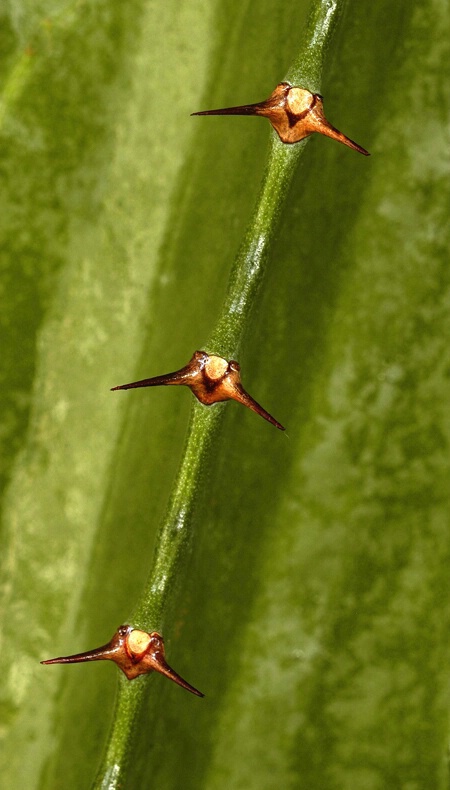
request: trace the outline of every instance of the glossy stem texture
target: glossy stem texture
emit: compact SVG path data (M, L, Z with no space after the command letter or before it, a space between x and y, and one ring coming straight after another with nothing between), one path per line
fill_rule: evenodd
M195 401L182 459L168 507L158 537L148 584L129 623L142 630L163 632L164 621L170 614L175 592L182 579L193 535L193 517L198 490L211 457L211 450L223 412L223 404L207 407ZM307 139L291 146L282 143L272 130L269 154L262 185L253 216L233 266L226 298L216 327L206 350L229 359L238 356L255 299L263 278L269 251L277 229L287 192L299 160L307 144ZM143 690L152 677L144 676L131 682L121 678L115 714L107 749L94 786L98 790L115 790L126 785L125 777L127 758L132 748L133 726L143 698ZM335 25L346 0L319 0L314 3L302 46L293 65L284 79L320 93L323 63Z
M262 185L253 216L233 266L226 298L221 314L207 350L229 359L238 357L256 295L262 281L269 252L279 225L279 220L288 190L299 161L307 144L308 138L293 145L283 144L276 133L272 130L268 157ZM283 80L306 88L314 93L320 93L324 60L332 35L346 0L322 0L313 4L303 44L296 59Z

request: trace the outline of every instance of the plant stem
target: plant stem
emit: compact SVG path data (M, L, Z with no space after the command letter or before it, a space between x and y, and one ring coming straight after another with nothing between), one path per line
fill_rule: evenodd
M161 630L169 612L174 593L183 575L193 535L193 518L197 493L211 456L211 451L223 413L223 406L219 404L209 408L195 401L183 456L167 511L157 540L150 577L143 595L131 620L132 624L146 631ZM229 359L238 355L252 308L263 277L270 247L273 242L281 213L291 181L300 157L305 149L306 140L291 146L282 143L272 131L268 160L261 190L254 213L232 269L227 295L216 327L206 349ZM127 757L131 747L134 721L139 711L148 677L142 677L131 682L121 678L115 716L107 750L94 786L98 790L114 790L124 785ZM337 19L346 0L318 0L313 7L303 45L285 80L304 86L314 92L320 92L323 63Z
M195 400L193 407L188 433L182 460L166 514L157 541L151 574L142 598L131 620L132 624L146 631L162 631L165 618L179 580L183 562L190 547L192 535L192 519L199 486L203 476L210 451L223 411L223 404L216 408L206 407Z
M280 215L298 162L305 149L308 139L292 145L283 144L276 133L272 130L269 154L262 185L253 216L233 266L226 299L216 327L212 335L209 350L228 358L236 357L239 352L257 292L263 278L269 251L278 227ZM345 0L323 0L314 4L310 16L304 42L296 59L285 77L285 81L304 87L315 93L320 93L324 60L333 31L342 12Z

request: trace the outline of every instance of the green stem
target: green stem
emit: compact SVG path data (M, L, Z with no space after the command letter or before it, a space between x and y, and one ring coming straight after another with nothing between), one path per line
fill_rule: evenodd
M176 590L182 578L193 535L193 517L197 493L211 456L211 451L223 413L223 406L206 407L195 401L183 456L167 511L159 533L150 577L143 595L131 620L134 625L147 631L156 630L161 632ZM273 131L263 183L252 219L232 269L227 295L217 324L207 348L229 359L238 355L257 293L262 281L270 247L273 242L286 196L300 157L305 149L306 140L294 145L283 145ZM144 677L131 682L121 679L115 715L107 750L94 786L98 790L114 790L124 785L126 763L133 735L133 723L137 716L148 679ZM346 0L318 0L313 7L303 45L286 78L290 82L304 86L315 92L320 92L323 63L337 19Z
M313 5L308 24L308 29L304 44L300 50L298 55L288 71L285 80L295 85L299 85L308 89L314 93L320 93L321 89L324 60L336 27L344 11L346 0L323 0Z
M142 598L131 620L133 624L144 630L162 632L164 625L164 621L177 587L192 537L192 521L198 490L223 411L223 405L211 409L195 400L182 460L166 514L157 541L151 574Z
M142 675L131 682L124 676L120 676L119 687L113 726L104 760L93 787L103 790L124 787L123 780L127 765L130 751L129 747L133 737L137 713L142 703L149 676Z
M272 131L269 155L262 186L255 211L231 272L227 296L216 327L212 335L208 349L227 358L238 358L250 314L254 305L256 296L263 279L269 252L274 238L284 201L298 161L306 145L306 139L292 147L282 144L276 133Z

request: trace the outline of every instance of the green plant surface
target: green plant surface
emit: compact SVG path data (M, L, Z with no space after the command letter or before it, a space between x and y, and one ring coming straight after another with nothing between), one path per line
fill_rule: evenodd
M369 160L323 137L310 140L297 173L239 355L245 387L287 427L287 437L237 404L226 404L208 475L197 495L193 547L164 633L169 664L207 695L200 701L158 676L150 677L151 694L138 723L127 788L379 788L446 788L448 626L449 398L448 147L445 136L448 102L443 68L448 56L448 10L442 1L386 3L349 3L327 58L322 87L327 118L373 153ZM145 585L154 542L181 455L192 395L176 388L111 394L110 386L177 368L207 342L221 309L232 264L259 190L270 133L267 121L244 118L189 118L191 111L264 99L285 74L297 52L308 5L283 8L272 0L197 4L104 2L11 4L4 23L2 135L2 438L2 777L6 787L47 788L88 787L96 771L111 722L117 672L109 663L43 668L39 660L100 645L131 615Z

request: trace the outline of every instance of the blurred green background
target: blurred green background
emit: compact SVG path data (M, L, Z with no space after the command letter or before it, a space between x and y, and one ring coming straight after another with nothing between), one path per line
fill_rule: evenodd
M170 664L207 695L200 701L159 677L153 677L151 698L137 730L128 788L235 790L417 790L447 787L449 609L450 277L447 254L449 198L448 96L449 10L444 0L359 2L349 2L327 62L322 90L328 120L373 153L369 160L325 138L312 137L294 181L241 360L245 388L288 428L284 436L249 411L229 403L209 477L200 493L194 548L180 589L178 615L165 636ZM10 0L1 10L0 123L1 386L0 417L2 675L0 767L3 787L50 790L88 787L98 764L112 716L117 671L107 663L70 667L41 667L39 660L102 645L133 610L148 573L156 530L165 508L184 441L191 394L176 388L110 393L113 385L179 368L207 341L224 297L229 271L258 191L270 131L265 120L245 118L189 118L192 111L266 99L296 55L309 4L269 0L174 2L103 0Z

